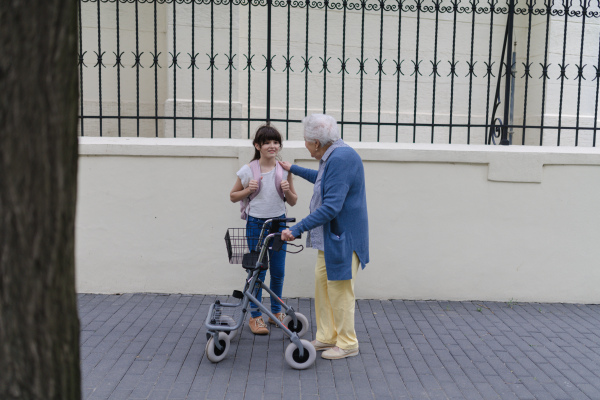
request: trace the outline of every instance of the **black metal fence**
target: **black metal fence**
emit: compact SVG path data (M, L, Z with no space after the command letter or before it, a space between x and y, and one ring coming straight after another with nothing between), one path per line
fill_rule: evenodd
M300 118L313 112L332 113L340 123L343 137L350 140L371 141L486 144L574 145L596 146L600 73L600 10L598 2L564 0L559 5L550 0L500 3L496 0L382 0L378 1L222 0L81 0L79 14L80 132L81 136L251 137L255 126L268 120L279 126L288 138L301 138Z

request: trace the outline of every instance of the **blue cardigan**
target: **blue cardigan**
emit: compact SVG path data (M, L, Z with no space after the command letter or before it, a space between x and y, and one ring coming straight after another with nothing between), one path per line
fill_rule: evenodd
M321 182L321 192L322 202L321 206L294 226L290 228L293 235L297 238L303 232L310 230L323 224L324 248L324 254L328 280L345 280L352 279L352 253L356 252L363 268L369 261L369 246L368 223L364 170L361 158L355 150L350 147L340 147L333 150L325 164ZM289 171L301 177L314 184L317 177L318 171L293 165Z

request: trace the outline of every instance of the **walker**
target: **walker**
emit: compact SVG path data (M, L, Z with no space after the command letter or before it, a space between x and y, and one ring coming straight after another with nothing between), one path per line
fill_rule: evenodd
M243 326L245 317L250 301L257 305L259 310L274 321L290 339L290 343L287 347L285 353L285 360L293 369L306 369L314 363L316 358L316 351L311 342L300 338L308 331L309 325L308 319L302 314L287 305L266 286L258 277L260 272L269 268L268 251L269 247L276 251L282 251L281 229L288 222L295 222L295 218L274 218L268 220L259 228L248 231L244 228L229 228L226 233L225 240L229 259L231 264L241 264L248 274L242 291L234 290L232 296L240 301L236 303L223 303L218 299L211 305L205 323L208 330L205 351L207 358L214 363L222 361L226 356L230 347L230 343L236 336L239 330ZM279 302L287 315L282 322L277 319L270 310L257 301L256 297L260 288L269 293L272 298ZM254 248L248 248L251 242L256 242L256 246L250 245ZM288 245L300 247L300 252L303 247L288 243ZM260 235L254 235L260 229Z

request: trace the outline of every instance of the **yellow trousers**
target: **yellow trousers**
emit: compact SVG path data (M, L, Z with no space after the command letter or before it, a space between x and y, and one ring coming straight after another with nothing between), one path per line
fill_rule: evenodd
M315 301L317 330L316 339L322 343L333 344L342 349L352 349L358 347L358 341L355 330L355 305L354 282L360 263L357 253L353 252L352 265L352 280L331 281L327 279L326 265L323 251L318 251L315 273Z

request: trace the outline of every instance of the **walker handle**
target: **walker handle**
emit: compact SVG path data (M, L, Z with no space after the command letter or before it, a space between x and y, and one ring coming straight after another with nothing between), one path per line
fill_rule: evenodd
M296 218L273 218L272 221L277 222L296 222Z
M287 241L283 241L281 238L281 233L274 233L273 236L272 249L277 252L281 250L283 246L283 245ZM303 247L300 245L295 245L292 243L287 242L290 245L297 247ZM300 236L296 237L296 239L300 239L302 235L300 233Z
M272 219L271 220L270 233L275 233L279 232L281 226L287 227L287 222L294 222L297 220L294 218L274 218Z

